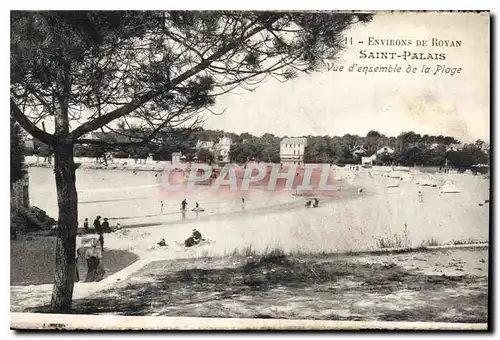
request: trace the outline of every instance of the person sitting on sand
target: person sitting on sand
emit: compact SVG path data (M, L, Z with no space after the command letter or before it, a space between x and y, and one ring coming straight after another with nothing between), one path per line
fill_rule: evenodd
M309 208L310 206L311 208L312 201L310 200L308 200L305 205L305 206Z
M97 239L93 238L91 242L91 248L87 250L85 254L85 258L87 262L88 270L85 282L97 282L103 279L104 274L104 270L101 265L102 253L97 247L98 243Z
M167 246L166 242L164 238L161 238L160 242L156 243L160 246Z
M319 206L319 199L315 198L314 197L314 202L313 207L315 208Z
M202 237L201 233L196 229L193 229L193 233L192 236L197 242L201 241Z
M187 247L191 247L195 245L196 243L197 245L197 243L192 236L190 237L189 238L185 240L185 246Z
M358 194L361 194L363 191L363 189L361 188L358 189Z

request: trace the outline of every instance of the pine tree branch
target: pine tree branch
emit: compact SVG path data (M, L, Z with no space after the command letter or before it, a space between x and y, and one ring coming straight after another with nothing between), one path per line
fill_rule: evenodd
M54 147L57 141L54 135L48 133L38 128L34 123L30 121L20 109L13 99L12 97L10 100L11 108L10 110L12 118L23 127L23 129L33 136L35 138L43 142Z
M193 76L207 68L215 61L236 47L243 41L248 39L259 32L265 29L266 27L258 26L237 40L230 43L224 46L196 66L178 76L159 90L155 91L151 90L129 103L104 115L83 124L79 127L71 132L67 137L68 142L73 141L89 132L93 131L105 125L114 120L132 112L161 93L166 92Z

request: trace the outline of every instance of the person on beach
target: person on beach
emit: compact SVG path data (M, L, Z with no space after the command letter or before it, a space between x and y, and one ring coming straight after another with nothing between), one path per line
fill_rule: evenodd
M164 238L162 238L161 237L160 242L156 243L160 246L167 246L166 242Z
M315 208L319 206L319 199L315 198L314 197L314 202L313 207Z
M74 282L79 282L80 280L78 265L80 253L81 243L80 239L77 236L76 240L75 251L75 275Z
M186 199L184 199L181 203L181 210L184 211L186 210L186 207L188 204Z
M187 239L186 238L184 245L185 243L185 247L191 247L195 245L196 243L193 237L192 236Z
M91 248L87 250L85 254L85 258L87 262L88 270L85 282L97 282L103 279L104 274L104 270L101 265L102 253L97 247L98 241L94 238L91 242Z
M99 236L99 242L101 247L101 251L103 252L104 246L104 238L102 232Z
M104 220L101 226L102 233L109 233L111 231L110 228L108 220L108 218L104 218Z
M310 208L312 203L312 201L311 200L307 200L305 206L305 207Z
M89 231L89 225L88 218L85 218L84 223L84 229L87 234Z
M198 230L194 229L193 228L193 232L192 236L197 242L201 241L202 237L201 233Z
M191 247L200 243L202 236L200 232L195 229L193 229L193 233L192 236L191 236L185 240L185 246L187 247Z
M101 216L97 216L93 223L93 226L95 230L95 232L99 234L102 233L101 224L100 220Z
M423 203L423 193L420 191L418 191L418 201L421 203Z
M161 200L160 203L160 208L162 214L163 212L164 202Z

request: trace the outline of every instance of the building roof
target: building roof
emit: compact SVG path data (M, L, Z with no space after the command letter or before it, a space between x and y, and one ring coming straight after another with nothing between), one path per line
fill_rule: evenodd
M307 138L301 137L286 137L281 140L281 144L302 144L306 145L307 143Z
M367 151L366 147L365 149L364 146L360 145L357 145L355 146L351 149L355 151L360 150Z
M388 146L386 146L379 148L376 152L376 153L387 152L391 153L394 152L394 149Z

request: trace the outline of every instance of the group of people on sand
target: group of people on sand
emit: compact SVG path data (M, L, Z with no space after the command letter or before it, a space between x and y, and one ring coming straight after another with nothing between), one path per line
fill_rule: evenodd
M81 244L77 243L76 247L75 270L75 282L81 281L80 280L78 265L79 259L81 258L86 261L87 267L87 274L85 278L85 282L97 282L102 280L105 274L104 268L102 264L103 244L103 239L92 238L90 242L90 246L88 249L84 249ZM100 242L101 247L98 247Z
M80 280L78 269L78 259L83 258L87 263L87 274L84 282L94 282L102 280L105 273L105 271L102 265L102 255L104 251L104 233L109 233L113 231L109 223L108 218L104 218L101 222L102 217L99 215L93 220L92 228L90 227L88 218L85 218L83 225L84 234L95 234L100 235L96 238L90 238L90 246L85 251L80 239L77 238L76 253L75 278L75 283ZM121 229L119 222L115 228L117 230Z
M307 200L305 206L309 208L312 207L314 208L319 207L319 202L320 202L318 198L314 198L313 200Z
M184 246L187 247L191 247L198 244L202 241L203 241L202 235L197 229L193 229L192 235L185 240L184 242ZM161 247L167 246L167 244L165 240L165 238L161 238L157 245Z

